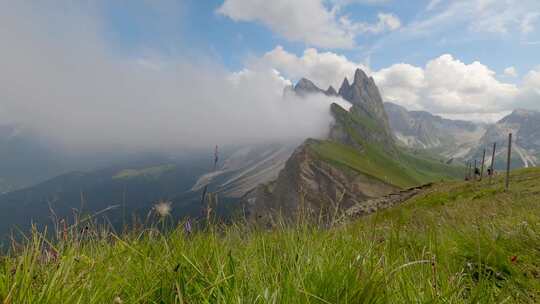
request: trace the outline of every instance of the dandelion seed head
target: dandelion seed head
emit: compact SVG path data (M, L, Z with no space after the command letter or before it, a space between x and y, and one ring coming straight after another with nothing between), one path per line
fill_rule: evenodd
M172 208L172 203L168 201L160 201L154 205L154 210L158 216L163 217L169 216L171 212Z

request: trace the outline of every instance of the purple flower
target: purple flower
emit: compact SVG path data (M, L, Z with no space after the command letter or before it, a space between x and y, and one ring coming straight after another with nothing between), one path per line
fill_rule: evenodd
M192 227L191 223L189 219L188 218L184 225L184 229L187 234L191 234L192 232Z

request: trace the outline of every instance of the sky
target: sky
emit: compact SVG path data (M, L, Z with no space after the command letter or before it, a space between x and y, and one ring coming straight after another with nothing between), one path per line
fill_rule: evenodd
M173 148L177 143L169 138L178 137L178 142L201 146L220 141L250 141L256 138L280 138L294 133L294 138L320 135L332 120L325 111L328 100L283 102L282 89L306 76L324 89L331 85L338 89L344 77L351 78L356 68L361 68L374 78L385 100L402 105L411 110L424 110L450 118L493 122L517 108L540 109L540 0L442 0L420 1L374 0L210 0L57 1L53 2L0 0L0 67L0 123L27 125L60 142L77 147L124 144L124 148L153 147L166 143Z

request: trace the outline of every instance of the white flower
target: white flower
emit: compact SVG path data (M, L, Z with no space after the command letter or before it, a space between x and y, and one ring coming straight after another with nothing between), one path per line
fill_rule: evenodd
M172 208L172 206L171 208L172 203L168 201L160 201L154 205L154 210L158 216L163 217L169 216L171 212Z

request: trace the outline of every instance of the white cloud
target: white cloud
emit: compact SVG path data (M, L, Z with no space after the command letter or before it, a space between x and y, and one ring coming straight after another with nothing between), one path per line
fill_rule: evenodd
M328 48L351 48L355 46L355 37L361 33L378 33L399 28L402 22L394 15L379 13L377 24L356 23L346 16L339 15L342 6L350 4L350 1L343 1L305 0L274 0L270 1L264 0L226 0L218 9L217 12L236 21L259 22L265 25L273 31L291 41L300 41L317 47Z
M291 1L287 0L226 0L218 10L220 14L227 16L236 21L255 21L260 22L279 34L290 40L297 41L302 41L315 46L330 48L350 48L355 45L353 33L341 25L336 19L335 12L328 9L323 5L322 1L302 0Z
M376 82L380 89L385 101L391 101L404 106L409 109L420 109L420 96L416 93L426 87L425 78L423 69L409 64L399 63L388 68L382 69L373 75Z
M520 24L521 30L522 33L526 34L534 31L537 22L540 17L540 12L531 12L526 14Z
M516 85L500 82L495 78L496 74L486 66L478 62L467 64L456 59L450 55L446 54L429 61L424 68L415 67L402 64L395 65L375 73L375 78L380 85L385 98L413 109L426 110L437 114L460 115L472 117L493 116L512 108L520 89ZM401 81L391 81L396 78L405 80ZM415 79L415 81L403 81L409 79Z
M393 31L398 29L401 27L401 23L400 19L396 16L392 14L379 13L377 16L378 22L374 24L364 23L355 23L351 22L348 18L344 17L341 18L341 23L353 33L367 33L376 34L381 33L387 31Z
M441 2L443 0L431 0L426 8L426 10L430 11L431 10L435 9Z
M269 68L273 68L284 74L287 78L295 80L305 77L309 79L322 88L326 88L331 85L337 90L346 75L351 79L357 67L367 71L370 71L365 65L349 61L346 57L332 52L320 52L313 48L306 49L301 57L299 57L292 53L287 52L283 47L279 46L271 51L266 53L263 57L255 59L251 64L260 65Z
M306 99L283 95L283 88L291 83L271 68L251 67L240 73L232 74L221 65L196 58L168 57L155 56L142 59L119 57L100 33L100 18L88 15L84 9L77 13L67 8L58 13L56 7L44 5L38 11L31 2L16 1L0 9L2 54L0 58L0 124L13 124L27 127L54 143L78 153L86 153L119 151L138 152L143 151L174 152L212 147L216 144L223 145L256 144L262 142L278 142L303 140L308 137L318 137L325 134L332 119L328 109L332 99L321 96ZM50 36L52 23L56 34Z
M314 49L306 49L301 57L288 52L280 46L254 61L258 64L274 68L282 73L288 78L296 80L302 77L310 79L322 88L332 85L338 90L344 76L351 78L356 68L361 68L374 78L381 91L385 101L391 101L402 105L412 110L424 110L449 117L471 118L477 120L491 120L499 118L515 108L520 107L532 108L540 110L540 69L528 73L520 84L505 83L496 78L496 73L480 62L465 63L448 54L440 56L431 60L423 67L414 66L409 64L401 63L376 71L372 71L364 65L349 60L345 57L331 52L319 52Z
M518 75L517 71L515 67L511 66L504 69L504 75L508 77L514 77L512 78L518 77Z
M536 0L507 0L503 1L495 0L458 0L445 2L438 0L432 0L426 8L426 13L420 19L408 25L403 32L408 35L423 35L435 33L445 29L455 29L457 25L465 25L468 30L472 33L483 33L500 34L517 33L526 34L535 31L538 24L538 20L540 11L540 1Z

